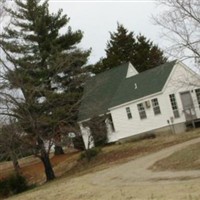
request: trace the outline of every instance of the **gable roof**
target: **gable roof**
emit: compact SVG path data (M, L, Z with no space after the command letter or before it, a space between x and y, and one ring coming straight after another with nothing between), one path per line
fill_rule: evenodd
M124 79L121 83L112 100L110 103L109 108L114 107L118 105L144 97L158 92L161 91L165 84L170 74L172 69L176 62L177 61L173 61L164 64L152 69L143 72L139 74L129 78Z
M111 108L130 101L136 100L143 97L156 93L162 90L176 62L177 61L171 61L173 62L168 62L155 68L146 71L130 77L126 78L129 63L124 64L101 73L96 76L91 78L86 82L84 90L83 100L80 107L79 112L79 121L88 119L98 115L107 113L109 108Z

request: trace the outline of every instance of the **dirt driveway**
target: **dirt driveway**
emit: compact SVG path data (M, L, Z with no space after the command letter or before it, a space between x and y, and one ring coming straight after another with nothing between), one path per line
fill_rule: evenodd
M192 171L172 172L168 171L162 172L153 172L147 169L158 160L165 158L174 152L194 143L200 142L200 138L176 145L129 162L124 164L117 165L113 167L97 172L96 172L75 178L63 178L47 184L30 192L25 193L10 199L17 200L40 200L53 200L51 199L60 200L130 200L134 199L149 200L168 200L172 199L177 200L195 200L200 199L200 171Z

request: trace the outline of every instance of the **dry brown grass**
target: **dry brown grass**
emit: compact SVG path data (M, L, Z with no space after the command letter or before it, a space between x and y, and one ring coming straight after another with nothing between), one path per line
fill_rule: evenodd
M174 135L169 135L159 136L153 139L147 139L139 141L133 142L129 142L121 144L115 145L117 144L104 147L100 153L88 163L86 160L79 160L75 166L68 171L65 175L66 176L77 176L93 172L107 168L117 164L124 163L142 156L147 155L153 152L155 152L167 147L187 141L195 138L200 137L200 129L196 129L196 130L180 134Z
M200 168L200 143L199 143L189 146L182 150L178 151L174 153L168 157L164 159L158 161L153 165L151 169L155 170L154 171L173 170L175 171L180 170L199 170Z
M130 149L135 149L139 150L144 147L147 149L149 143L152 150L158 149L176 143L181 143L184 141L199 137L199 132L194 133L184 134L183 135L158 138L153 140L145 140L140 142L123 144L123 147L117 146L111 146L103 148L102 153L94 159L81 170L80 165L70 171L69 176L74 172L76 177L62 177L54 181L48 183L31 191L26 192L13 197L10 199L21 200L40 200L44 199L49 200L53 199L62 200L64 199L69 200L99 200L106 199L104 200L140 199L142 200L147 199L168 200L166 199L177 200L184 200L200 199L200 193L199 188L200 178L192 179L185 173L178 179L166 179L172 177L166 172L167 177L158 176L150 175L145 169L145 164L149 168L148 162L152 163L156 161L158 157L165 155L170 150L171 153L181 148L176 146L136 160L118 166L114 166L102 171L96 171L103 167L107 167L108 159L104 162L102 161L101 156L106 155L109 157L124 150L124 152L129 152ZM129 157L125 157L118 159L115 158L108 166L110 166L120 162L125 162L130 159L150 153L148 152L143 154L137 153L133 156ZM196 143L200 138L178 145L183 147L192 143ZM76 176L84 173L89 174L78 177ZM95 167L95 162L100 164ZM88 172L94 171L93 173L89 173ZM154 148L151 147L155 144Z
M38 187L31 191L25 192L25 193L12 198L13 199L23 200L30 199L56 199L60 200L65 199L73 200L77 199L88 200L98 200L105 199L110 200L117 199L115 200L128 199L160 199L158 200L174 199L178 200L185 199L199 199L195 197L200 197L199 188L199 180L193 180L189 182L179 181L176 183L172 183L163 185L157 180L147 183L146 182L138 183L134 181L127 185L123 182L124 178L121 182L120 189L117 182L121 180L116 180L116 185L110 184L110 183L105 186L106 182L101 184L96 184L96 178L101 178L97 174L102 172L93 173L89 174L90 172L94 172L117 164L126 162L134 159L160 150L164 148L196 138L200 137L200 129L179 135L161 136L154 139L140 141L121 144L122 145L111 145L103 148L101 153L89 163L88 163L83 160L79 160L76 165L69 170L65 175L54 181L46 184L41 187ZM72 162L78 160L79 155L77 154L73 157L71 157L70 163L66 160L59 161L54 167L59 168L61 171ZM77 176L88 173L86 176L77 177ZM188 194L192 194L192 198L188 198ZM112 171L115 167L108 169ZM68 176L75 176L76 178L70 177Z
M57 177L58 177L78 176L92 172L98 171L112 166L118 164L126 162L151 153L176 144L199 137L200 137L200 129L195 129L197 130L177 135L168 135L156 137L155 139L147 139L139 141L120 144L117 145L115 144L104 147L99 154L88 163L86 160L79 160L80 156L80 153L72 153L61 156L56 156L51 159ZM43 183L45 180L44 169L42 164L39 160L31 158L19 161L21 162L22 171L31 183ZM13 171L11 164L5 163L5 168L3 162L0 165L0 178L5 176L9 174Z
M27 179L30 184L40 184L44 183L46 179L45 177L44 168L42 162L37 158L33 156L30 156L19 160L21 171L22 173ZM51 156L51 162L54 170L57 177L59 177L62 175L72 167L78 159L80 153L78 152L70 152L72 153L67 153L63 155ZM14 173L14 171L13 166L11 162L4 162L0 163L0 179L4 178Z

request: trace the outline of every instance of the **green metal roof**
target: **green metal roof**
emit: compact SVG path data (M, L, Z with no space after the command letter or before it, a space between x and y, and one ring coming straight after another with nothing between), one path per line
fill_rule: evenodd
M127 72L129 63L124 64L107 71L101 73L87 81L84 89L84 93L83 100L80 107L79 112L79 121L87 119L97 115L104 114L108 111L109 108L117 106L121 104L141 98L161 91L165 84L176 62L177 61L173 61L164 64L152 69L146 71L131 77L127 78L126 77Z

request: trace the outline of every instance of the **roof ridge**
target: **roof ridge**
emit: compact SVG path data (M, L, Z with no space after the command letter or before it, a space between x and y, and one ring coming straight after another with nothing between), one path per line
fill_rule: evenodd
M124 80L122 83L122 85L120 84L112 98L110 102L109 107L111 108L116 106L116 100L120 106L124 101L123 99L119 104L119 99L123 98L124 99L124 94L123 97L122 97L121 93L125 94L124 93L126 89L126 88L123 87L128 85L126 84L129 83L138 83L138 80L141 84L141 78L143 79L147 76L152 76L152 74L155 78L155 74L157 74L153 71L161 73L160 67L162 70L162 66L164 66L163 71L164 69L164 73L167 70L168 77L171 72L171 70L174 66L176 62L176 60L168 62L167 62L156 67L145 71L129 78L124 79ZM127 87L129 88L128 90L131 88L133 89L131 93L134 92L136 96L135 95L135 99L139 99L140 98L144 96L142 95L141 94L141 90L142 92L146 90L147 90L147 88L145 89L143 88L138 90L134 90L134 84L132 86L130 85ZM162 84L159 84L159 88L155 89L157 87L153 88L149 88L147 85L149 92L146 93L146 94L151 93L149 94L153 94L158 91L162 90L163 86L164 86L164 82L166 82L167 78L166 76L166 78L162 80L164 81ZM125 96L126 96L126 101L127 99L127 95L131 96L129 94L128 94L130 91L128 91ZM131 101L134 99L131 97L130 98L130 99L126 102ZM149 84L149 82L146 78L146 80L143 80ZM168 69L167 69L168 67L166 66L172 66ZM163 85L162 87L160 86ZM142 85L144 85L143 83Z
M125 62L121 64L116 66L117 67L112 67L111 69L107 69L104 71L100 73L95 75L95 76L89 78L89 80L96 78L96 77L106 73L110 72L114 70L116 70L121 67L125 65L129 65L130 62L134 68L135 68L133 64L129 61L127 62ZM164 63L152 68L139 73L134 76L139 75L145 73L151 70L155 70L157 68L162 66L163 65L170 64L168 63L176 62L177 60L176 58L175 60L167 62ZM129 78L131 78L130 76Z
M177 59L175 59L175 60L167 62L164 63L152 68L139 73L134 76L136 76L147 73L147 72L157 70L157 69L162 67L163 66L170 64L174 62L174 65L177 61ZM131 78L131 77L130 76L130 78Z
M121 64L116 66L117 67L112 67L111 69L107 69L104 71L95 75L96 76L94 76L90 78L94 78L103 74L110 72L114 70L118 70L117 69L127 65L131 62L126 62Z

